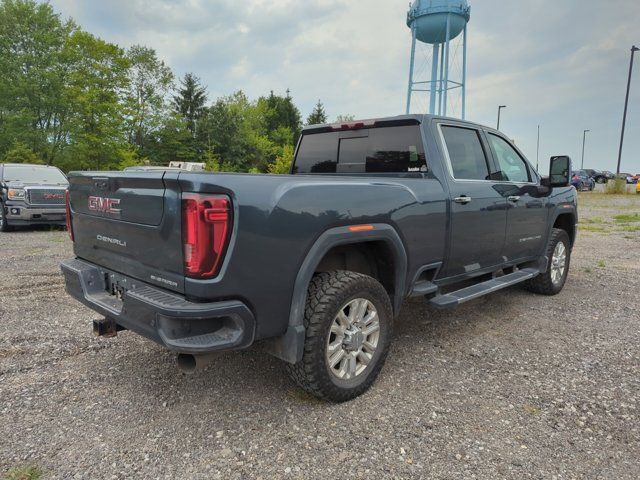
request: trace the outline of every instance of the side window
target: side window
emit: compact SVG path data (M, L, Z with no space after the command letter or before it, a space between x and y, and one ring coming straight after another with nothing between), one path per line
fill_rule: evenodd
M329 133L309 134L302 137L301 143L295 160L294 173L306 174L311 173L335 173L336 169L339 137L337 132L335 133Z
M369 142L366 160L366 172L375 173L391 173L424 172L428 171L421 135L420 126L415 125L410 126L388 127L375 129L371 129L369 135Z
M518 153L509 143L499 136L492 134L488 134L489 142L496 157L497 163L503 180L515 182L530 182L531 178L526 163Z
M484 150L477 130L462 127L442 126L442 130L451 163L454 178L458 179L473 180L486 180L490 179L488 164Z

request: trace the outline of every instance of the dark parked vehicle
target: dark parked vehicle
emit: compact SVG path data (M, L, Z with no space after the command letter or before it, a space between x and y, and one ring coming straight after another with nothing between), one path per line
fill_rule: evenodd
M616 178L615 173L614 173L610 171L605 171L607 170L601 172L606 176L607 180L611 180Z
M598 170L592 169L584 169L584 170L590 178L594 180L595 183L605 184L607 183L609 178L606 174L605 172L602 172Z
M14 226L40 224L65 225L65 194L68 184L67 177L58 169L51 166L24 164L0 164L0 231L5 232L9 230Z
M412 115L335 125L310 126L303 130L290 175L266 175L168 172L75 172L70 175L70 230L76 257L62 263L68 293L106 318L93 323L96 334L111 336L127 328L178 352L178 366L189 372L209 363L213 353L257 345L286 362L291 376L301 387L319 397L334 401L345 401L365 392L380 372L391 342L393 321L406 297L424 297L433 307L448 308L518 283L546 296L559 293L565 283L576 233L577 207L575 189L569 185L570 158L552 157L550 177L541 177L508 138L494 129L450 118Z
M586 190L591 191L594 189L595 183L585 170L578 170L573 172L571 179L571 183L578 191L582 191Z
M632 184L634 183L633 179L633 175L629 173L624 173L620 172L622 173L616 174L616 178L623 180L625 180L627 184Z

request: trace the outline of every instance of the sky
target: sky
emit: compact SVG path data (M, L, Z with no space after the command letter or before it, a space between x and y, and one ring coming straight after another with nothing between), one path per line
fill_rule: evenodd
M154 48L178 76L193 71L207 86L211 100L241 89L252 99L273 90L282 95L288 88L305 118L320 98L331 120L343 113L364 119L405 113L411 36L406 23L408 0L53 0L49 1L64 18L71 17L87 31L125 47L138 43ZM640 0L535 0L523 1L472 0L468 40L467 119L495 127L498 105L508 105L502 112L501 130L516 142L532 163L536 163L537 128L540 124L540 171L544 171L550 155L570 154L576 166L581 164L583 132L587 128L584 167L616 171L616 167L631 45L640 43ZM640 54L633 75L621 171L640 173ZM413 113L425 113L426 99L414 101ZM427 49L418 49L420 62L428 61ZM456 47L454 59L459 66L459 52Z

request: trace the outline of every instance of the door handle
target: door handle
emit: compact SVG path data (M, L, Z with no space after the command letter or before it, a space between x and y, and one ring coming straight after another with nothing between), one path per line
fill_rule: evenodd
M508 197L508 201L513 202L515 202L514 203L519 201L521 197L519 196L513 195Z
M471 202L472 200L472 198L468 196L464 195L463 196L457 197L453 200L457 203L462 204L467 204Z

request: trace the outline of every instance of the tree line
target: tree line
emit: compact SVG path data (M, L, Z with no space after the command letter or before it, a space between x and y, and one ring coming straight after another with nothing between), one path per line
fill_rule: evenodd
M210 101L206 87L193 72L178 79L152 48L136 45L126 49L105 41L83 30L71 19L63 20L48 3L38 3L34 0L0 0L0 161L55 165L65 171L82 170L120 169L141 164L166 165L171 161L205 162L209 171L287 172L304 122L288 90L283 96L272 92L252 101L241 91ZM327 117L322 102L318 101L305 124L327 123Z

